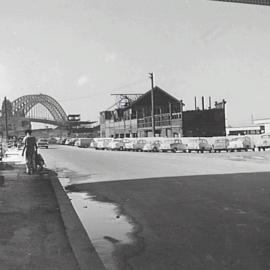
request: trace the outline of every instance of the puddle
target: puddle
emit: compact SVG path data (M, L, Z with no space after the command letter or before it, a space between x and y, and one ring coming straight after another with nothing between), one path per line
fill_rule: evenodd
M69 185L81 183L84 183L91 182L92 177L96 175L94 174L79 174L75 172L68 169L62 168L61 169L57 168L55 169L54 169L57 174L59 179L68 179L69 181Z
M245 156L232 156L228 158L231 160L236 161L246 161L244 157Z
M0 175L0 186L3 186L5 182L5 177Z
M230 156L229 159L235 161L247 161L260 162L264 161L266 162L268 161L266 157L262 156L254 155L249 156L247 155L238 155L234 156Z
M96 201L94 196L92 196L85 192L67 192L67 194L71 200L72 204L82 223L92 243L100 257L107 270L118 270L118 261L114 254L116 248L124 244L132 244L131 234L133 230L133 226L126 216L120 215L117 205L110 203ZM59 178L63 188L70 184L70 180L67 178Z

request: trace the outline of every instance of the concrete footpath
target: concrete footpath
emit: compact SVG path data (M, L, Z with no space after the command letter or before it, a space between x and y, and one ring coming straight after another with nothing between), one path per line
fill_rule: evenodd
M54 172L46 170L42 173L34 175L28 175L24 173L24 167L21 165L5 165L1 164L0 170L0 270L13 270L17 269L24 270L37 269L41 270L60 269L70 270L85 269L103 270L105 269L90 241L71 204L67 196L61 187L59 182Z

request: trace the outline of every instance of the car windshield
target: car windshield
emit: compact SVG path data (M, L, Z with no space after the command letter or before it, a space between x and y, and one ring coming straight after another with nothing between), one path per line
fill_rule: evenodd
M245 139L243 138L235 138L231 140L232 142L239 141L243 141Z
M165 140L164 143L174 143L176 141L174 140Z
M222 143L226 141L225 139L219 139L214 142L218 143Z

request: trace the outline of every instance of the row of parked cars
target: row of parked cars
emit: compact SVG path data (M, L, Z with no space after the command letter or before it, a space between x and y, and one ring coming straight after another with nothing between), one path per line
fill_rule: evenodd
M211 152L217 152L226 151L226 152L255 150L256 148L260 151L265 149L270 148L270 135L265 134L257 137L255 141L253 137L247 136L227 137L205 138L170 138L156 137L134 138L120 138L116 139L110 138L94 138L92 142L90 143L90 147L100 150L134 151L157 152L191 152L193 151L202 153L206 151Z

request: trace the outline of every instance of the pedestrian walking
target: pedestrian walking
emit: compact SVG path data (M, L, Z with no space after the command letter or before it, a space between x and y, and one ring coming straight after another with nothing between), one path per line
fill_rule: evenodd
M31 174L36 170L36 161L35 163L37 148L36 139L33 135L32 137L32 131L30 130L26 130L25 133L26 135L23 140L24 145L22 153L22 155L23 157L25 152L26 166L26 173Z

